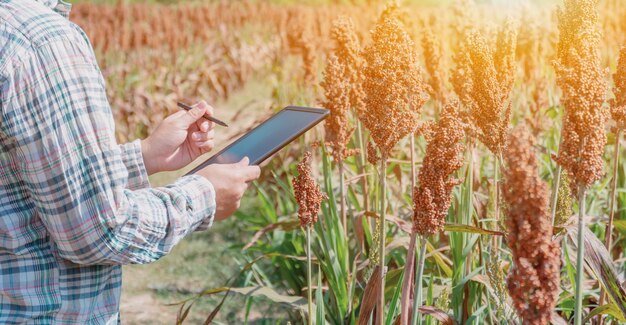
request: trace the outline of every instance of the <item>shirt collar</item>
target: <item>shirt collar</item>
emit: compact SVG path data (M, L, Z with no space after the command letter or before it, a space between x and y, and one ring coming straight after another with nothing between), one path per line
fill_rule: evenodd
M72 5L68 3L63 0L35 0L50 8L61 15L66 18L68 18Z

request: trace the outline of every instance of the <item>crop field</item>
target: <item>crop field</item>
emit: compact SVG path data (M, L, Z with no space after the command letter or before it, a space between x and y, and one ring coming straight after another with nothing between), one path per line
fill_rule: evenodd
M217 150L287 105L325 107L332 112L325 122L305 134L262 165L262 177L251 186L235 216L183 241L170 255L149 266L125 266L121 321L131 324L526 324L626 324L626 161L623 148L626 112L626 4L623 0L497 1L251 1L167 2L83 1L74 5L70 18L84 30L95 49L116 121L116 133L119 143L146 137L163 118L176 111L176 102L205 100L216 107L216 116L232 126L227 129L216 128ZM193 166L184 170L151 176L152 186L164 186Z

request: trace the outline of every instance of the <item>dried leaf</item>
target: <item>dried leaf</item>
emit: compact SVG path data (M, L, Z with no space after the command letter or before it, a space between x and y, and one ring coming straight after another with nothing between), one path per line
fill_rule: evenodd
M593 271L596 277L609 295L624 317L626 317L626 292L621 285L621 282L615 269L611 258L603 243L587 228L584 229L584 238L585 260L587 264ZM571 243L576 250L577 248L577 242L578 230L576 225L565 227Z
M438 308L433 306L423 306L419 308L419 312L423 314L428 315L438 320L444 325L453 325L457 324L453 317L449 315L445 312Z
M361 304L360 312L358 321L358 325L368 325L372 312L377 304L377 299L379 295L380 287L380 281L379 279L381 275L380 267L376 266L366 286Z

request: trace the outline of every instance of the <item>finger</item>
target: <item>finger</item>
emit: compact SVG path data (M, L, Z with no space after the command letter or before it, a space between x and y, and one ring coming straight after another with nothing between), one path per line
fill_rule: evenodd
M206 152L211 151L214 147L214 141L212 140L207 140L209 141L197 142L194 145L198 148Z
M201 119L196 122L196 123L198 127L201 131L207 132L208 131L214 127L214 123L206 119ZM202 101L196 104L196 105L205 107L206 109L205 114L209 116L213 116L214 112L214 108L210 105L204 101Z
M183 112L184 114L179 115L176 121L179 127L187 129L200 119L203 119L203 116L208 108L207 106L201 105L195 105L191 110Z
M260 168L257 166L246 166L242 171L242 175L244 178L245 182L249 182L257 179L260 175Z
M214 132L203 132L197 131L199 132L193 132L191 135L191 139L196 142L204 142L210 140L212 140L214 137Z
M243 158L236 164L238 164L242 166L248 166L249 164L249 159L247 156Z
M201 119L196 122L196 126L200 131L205 132L207 132L214 129L214 123L205 119Z

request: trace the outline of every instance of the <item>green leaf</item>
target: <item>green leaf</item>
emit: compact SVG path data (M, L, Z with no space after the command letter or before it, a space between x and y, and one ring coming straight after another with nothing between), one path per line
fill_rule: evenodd
M625 318L626 316L626 293L619 280L617 273L614 268L610 255L601 241L587 228L584 229L584 237L585 261L592 270L595 276L609 295L614 303L618 306L620 311ZM578 234L578 230L575 224L566 228L572 245L577 249L577 243L576 239Z
M262 286L250 286L248 287L223 287L210 289L203 292L203 295L210 295L228 291L241 294L245 296L264 297L274 302L288 305L293 308L299 309L307 312L308 306L308 302L304 297L284 295L279 293L268 287Z
M444 230L450 232L455 232L470 233L475 234L488 235L503 236L504 233L497 231L489 230L482 228L474 226L460 224L448 223L444 225Z
M614 317L621 322L626 322L626 318L622 315L620 309L613 303L609 303L611 304L607 304L594 308L587 316L583 321L584 324L588 323L594 316L606 314L604 315L610 315Z

